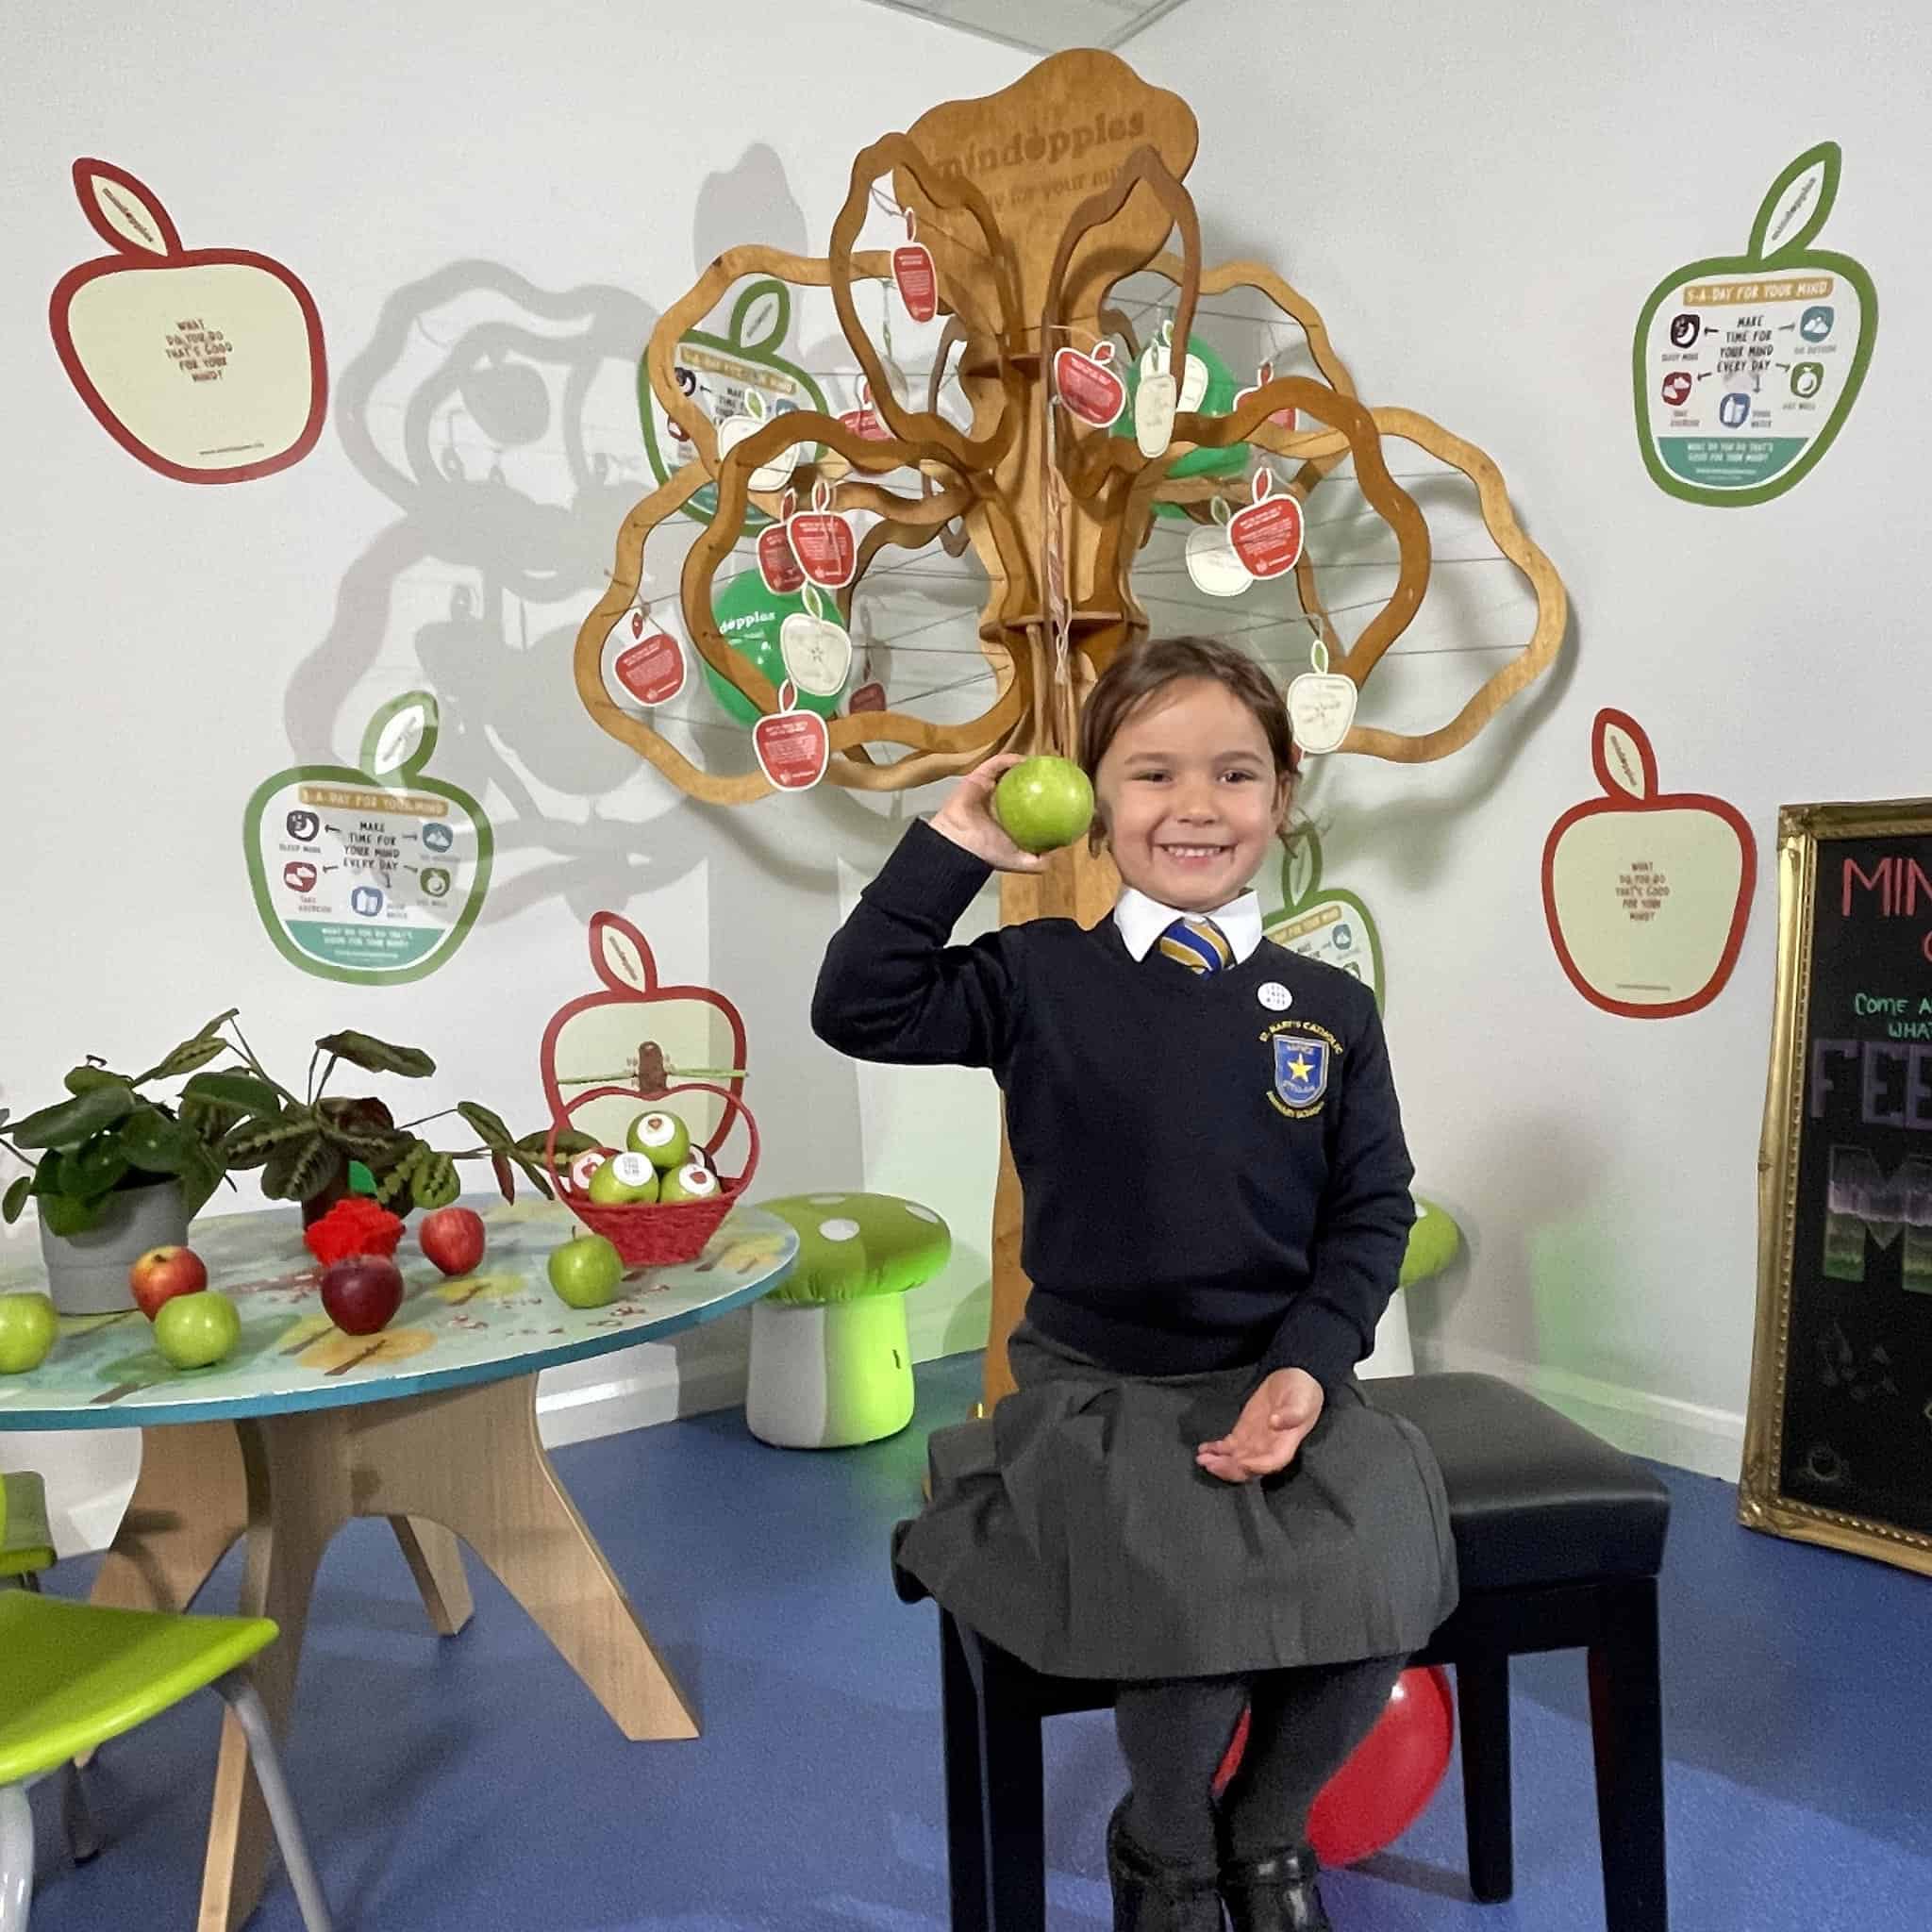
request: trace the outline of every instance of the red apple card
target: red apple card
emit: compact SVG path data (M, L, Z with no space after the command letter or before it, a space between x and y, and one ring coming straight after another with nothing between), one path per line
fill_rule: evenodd
M914 322L926 323L934 319L937 308L937 282L933 258L927 247L917 240L916 218L912 209L906 210L907 241L893 250L891 264L894 282L908 312Z
M774 595L791 595L805 582L805 575L792 550L788 529L789 521L795 511L795 493L788 490L783 498L780 520L760 531L757 540L756 551L758 567L767 590Z
M1125 406L1125 386L1111 366L1115 345L1109 341L1101 341L1091 355L1072 347L1061 347L1054 358L1055 391L1063 404L1076 419L1097 428L1108 428L1118 419Z
M1274 373L1272 360L1263 360L1258 367L1255 383L1238 392L1234 400L1234 407L1237 410L1252 396L1274 380ZM1291 405L1274 411L1263 420L1292 433L1297 428L1297 412Z
M823 479L813 485L811 509L792 512L785 525L794 556L806 575L823 588L839 589L851 581L856 568L856 546L850 524L843 515L831 508L832 490Z
M1604 795L1574 806L1558 819L1543 847L1542 888L1546 923L1562 970L1579 994L1603 1010L1632 1019L1662 1019L1694 1012L1712 1001L1726 984L1741 948L1756 876L1755 841L1749 824L1735 807L1707 793L1660 793L1656 757L1645 733L1630 715L1607 708L1597 713L1592 731L1592 764Z
M852 434L868 441L890 441L891 433L878 417L870 382L862 377L858 384L858 406L853 409L842 413L839 420Z
M328 395L325 346L319 312L307 288L287 267L256 251L227 247L185 248L173 219L153 192L128 172L101 160L82 158L72 164L72 179L85 217L114 252L77 265L58 279L49 304L49 325L61 364L84 404L109 436L139 461L175 480L204 484L235 483L282 471L308 454L320 437Z
M854 688L847 700L847 712L852 715L881 712L887 708L887 698L884 685L874 678L869 677Z
M1285 492L1277 494L1273 472L1261 465L1254 471L1251 486L1254 500L1233 514L1228 526L1230 543L1243 565L1257 578L1277 577L1292 569L1302 555L1304 524L1301 503Z
M1317 636L1310 648L1311 670L1296 676L1289 686L1285 698L1294 742L1299 752L1324 755L1339 748L1353 724L1358 695L1357 684L1345 675L1329 671L1329 655L1324 641Z
M754 728L754 749L767 779L779 791L797 791L810 789L822 780L829 760L829 736L825 720L814 711L796 709L797 691L789 678L780 690L780 711L760 718Z
M648 626L648 607L631 611L624 627L633 639L619 655L612 669L623 687L647 707L657 707L677 696L686 682L686 658L676 641L662 629Z

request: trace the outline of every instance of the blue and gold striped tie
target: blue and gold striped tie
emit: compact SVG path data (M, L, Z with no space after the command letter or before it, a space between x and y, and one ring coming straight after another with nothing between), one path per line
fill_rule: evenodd
M1210 918L1178 919L1167 927L1157 942L1160 954L1205 976L1220 971L1234 963L1232 948L1222 930Z

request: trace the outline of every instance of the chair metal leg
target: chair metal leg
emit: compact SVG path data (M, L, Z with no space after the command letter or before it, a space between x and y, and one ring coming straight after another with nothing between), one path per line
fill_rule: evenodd
M991 1932L1045 1932L1045 1874L1041 1718L1029 1700L1002 1681L1008 1673L1000 1653L983 1653L979 1702L979 1737Z
M17 1784L0 1787L0 1932L26 1932L28 1909L34 1876L34 1839L32 1816L25 1786Z
M235 1715L247 1741L250 1760L308 1932L332 1932L327 1908L283 1774L271 1725L252 1680L242 1672L233 1672L218 1680L216 1687Z
M1649 1579L1619 1589L1605 1639L1589 1649L1590 1688L1607 1932L1668 1932L1661 1694L1656 1582Z
M956 1622L942 1609L939 1619L941 1657L941 1699L951 1932L991 1932L989 1899L989 1863L979 1730L979 1698Z
M1474 1899L1487 1904L1507 1901L1513 1893L1513 1844L1509 1658L1506 1652L1479 1648L1456 1658L1469 1879Z

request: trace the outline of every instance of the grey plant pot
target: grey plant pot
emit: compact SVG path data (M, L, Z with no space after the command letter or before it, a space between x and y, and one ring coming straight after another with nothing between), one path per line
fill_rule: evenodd
M135 1306L128 1283L129 1265L151 1247L187 1242L189 1223L178 1182L172 1179L109 1195L95 1227L72 1238L56 1235L41 1223L41 1244L52 1299L59 1314L78 1315L117 1312Z

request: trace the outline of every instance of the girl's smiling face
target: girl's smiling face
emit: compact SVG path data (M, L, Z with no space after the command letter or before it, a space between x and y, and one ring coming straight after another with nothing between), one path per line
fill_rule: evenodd
M1148 897L1186 913L1213 911L1246 890L1288 809L1291 779L1276 770L1261 723L1231 691L1213 678L1186 678L1155 693L1124 720L1099 763L1095 785L1099 813L1122 878Z

